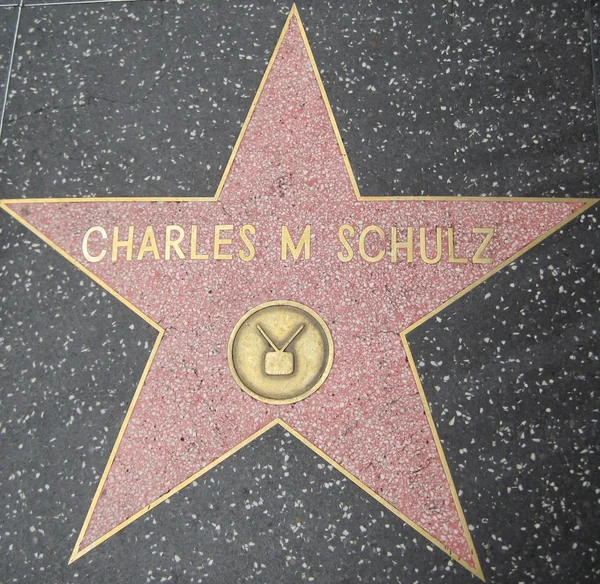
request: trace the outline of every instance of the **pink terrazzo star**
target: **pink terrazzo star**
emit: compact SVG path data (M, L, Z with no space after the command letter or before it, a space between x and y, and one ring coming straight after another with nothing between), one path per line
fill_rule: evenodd
M519 253L523 248L581 210L582 201L396 200L357 198L305 45L299 19L294 12L218 201L166 202L85 201L6 203L7 208L150 318L164 334L93 507L74 555L81 555L118 527L272 421L279 418L338 463L475 574L481 570L432 431L400 333ZM281 299L295 300L312 308L327 322L334 340L335 360L329 377L316 393L297 404L278 406L258 402L237 387L227 364L227 345L232 330L243 313L261 303ZM311 225L311 258L281 259L282 224L297 242L307 225ZM186 258L163 259L167 225L180 225L185 234L180 246ZM118 226L120 239L126 239L129 225L135 227L133 260L128 261L121 247L116 261L111 260L112 227ZM436 226L443 227L443 252L440 262L428 265L420 256L419 227L426 227L428 257L436 255ZM407 262L407 250L399 247L395 263L390 250L393 227L400 242L406 239L409 227L414 227L414 261ZM246 249L238 232L244 224L252 224L257 232L250 236L257 253L253 261L242 261L237 252ZM490 264L470 261L484 238L472 228L493 227L496 233L482 256L493 259ZM90 263L81 252L84 235L91 226L102 226L109 235L105 241L97 231L89 238L89 252L95 257L107 249L106 258ZM221 246L221 252L233 255L231 260L214 260L214 225L233 225L220 235L233 241ZM149 250L136 260L146 226L154 226L160 260ZM349 262L339 260L348 256L337 235L342 224L353 225L356 235L347 238L355 256ZM370 262L359 255L359 234L369 225L380 226L365 237L365 253L374 258L384 249L382 260ZM454 228L455 256L470 260L460 263L448 262L448 227ZM191 226L197 225L197 252L209 255L209 259L190 259Z

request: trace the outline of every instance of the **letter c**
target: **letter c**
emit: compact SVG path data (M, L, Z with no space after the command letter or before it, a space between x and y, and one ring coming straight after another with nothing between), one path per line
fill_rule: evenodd
M82 248L83 254L86 260L90 262L99 262L105 257L106 253L106 249L102 250L99 254L94 256L89 253L88 246L88 241L90 236L93 232L97 232L101 234L102 239L107 240L107 235L106 230L100 226L94 226L87 230L85 234L83 239Z

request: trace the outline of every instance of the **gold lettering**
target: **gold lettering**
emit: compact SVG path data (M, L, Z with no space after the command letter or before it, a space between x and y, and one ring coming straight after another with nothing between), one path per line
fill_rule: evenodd
M103 240L107 240L107 235L106 230L100 226L94 226L87 230L84 236L82 246L82 251L84 256L87 261L92 262L99 262L104 258L106 254L106 249L102 250L99 254L94 256L90 254L88 247L88 243L90 235L95 232L99 232Z
M464 263L468 262L468 258L463 258L455 257L454 229L452 227L448 227L448 257L450 263Z
M428 264L435 264L439 262L441 258L442 254L442 228L437 226L436 230L436 240L437 250L436 254L433 258L429 259L427 255L426 244L426 230L423 226L420 229L420 251L421 257L424 262Z
M495 233L495 229L492 227L488 227L476 228L476 227L471 230L475 234L485 234L484 240L481 244L478 249L473 256L472 261L475 264L489 264L493 262L493 258L487 258L481 257L487 246L491 240Z
M128 261L132 259L133 249L134 230L134 226L129 226L128 231L128 239L119 242L119 229L116 225L113 230L112 253L112 261L115 262L118 256L118 250L121 246L126 248L126 258Z
M190 259L197 260L205 260L209 259L208 254L197 254L197 225L193 225L191 228L190 249Z
M370 232L374 232L378 234L382 240L385 240L385 234L383 230L379 226L375 225L369 225L363 229L359 238L359 249L361 257L365 260L370 263L374 263L379 261L383 258L385 254L385 250L380 250L376 256L371 256L366 252L365 245L365 241L366 237Z
M165 260L171 260L171 250L172 248L180 259L185 259L185 256L179 245L184 237L184 229L177 225L166 225L165 240ZM172 239L171 235L174 231L178 234L176 239Z
M159 260L159 255L158 248L153 228L152 226L147 226L146 230L145 230L137 257L138 261L142 259L145 253L152 252L154 259Z
M353 226L348 224L341 225L338 230L338 236L341 243L346 251L346 255L343 254L343 252L338 252L337 255L340 261L345 263L353 259L354 253L346 238L346 231L350 237L355 237L355 230Z
M232 254L221 253L221 245L228 245L232 244L232 239L228 238L221 238L221 232L226 231L232 231L234 227L233 225L216 225L214 233L214 260L232 260Z
M240 232L240 236L247 249L248 250L239 250L238 253L239 258L244 261L250 261L256 256L256 251L252 241L248 238L248 234L255 235L256 231L255 227L250 224L246 224L241 227Z
M398 249L406 249L407 262L413 262L414 255L413 227L408 227L407 232L407 240L404 242L398 242L397 237L397 228L392 226L391 257L391 263L397 263Z
M297 246L295 246L288 231L287 226L283 225L282 228L281 257L282 261L287 259L287 250L289 249L294 260L298 260L303 248L304 250L304 256L306 260L310 259L310 243L311 225L306 226L300 239Z

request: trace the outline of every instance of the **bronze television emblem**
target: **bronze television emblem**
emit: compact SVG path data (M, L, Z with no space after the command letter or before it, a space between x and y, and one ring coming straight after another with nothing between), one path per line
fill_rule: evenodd
M325 322L310 308L297 302L280 300L260 304L243 315L234 328L230 337L228 349L229 367L236 382L244 391L256 399L267 403L278 404L291 404L306 398L317 390L327 378L333 364L333 340Z

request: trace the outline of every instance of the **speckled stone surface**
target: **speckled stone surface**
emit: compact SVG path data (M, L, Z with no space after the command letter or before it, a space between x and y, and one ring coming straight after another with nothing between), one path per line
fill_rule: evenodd
M144 2L146 1L151 2L156 0L24 0L23 3L24 6L36 6L41 5L42 7L46 7L43 5L70 4L83 4L87 3L96 4L109 4L113 3L116 4L120 4L136 2Z
M154 331L2 213L2 387L10 388L1 399L2 460L12 471L1 475L5 503L0 514L1 581L172 582L474 582L474 577L278 426L73 564L66 563L154 338ZM351 8L300 2L300 9L363 194L597 195L597 151L589 37L583 8L536 4L526 8L500 2L490 13L485 3L459 3L355 5ZM597 321L597 214L589 213L507 270L410 335L410 340L488 582L593 581L598 578L597 509L598 470ZM288 10L282 3L222 10L217 3L133 3L25 8L0 156L0 196L155 195L212 195ZM89 105L72 101L93 86ZM524 420L532 439L517 433ZM548 63L552 63L552 92L548 92ZM493 126L489 140L476 132ZM557 402L556 385L569 397Z
M584 1L548 2L541 0L531 3L438 0L434 2L362 3L352 10L335 2L313 2L303 11L318 63L329 63L322 73L364 194L381 194L537 196L545 194L590 196L600 180L594 128L595 104L593 99L590 44ZM345 50L339 50L335 43L342 43Z
M287 14L287 4L282 2L279 10L270 4L252 9L244 5L226 6L222 3L136 2L55 6L25 9L11 85L20 98L8 102L3 138L5 161L0 172L0 196L78 196L82 195L143 196L200 196L214 193ZM57 64L48 71L46 62L56 54Z
M13 41L18 9L11 7L1 8L0 15L0 100L4 101L4 96Z
M488 14L488 3L447 1L390 3L354 2L350 5L318 0L299 5L362 191L366 194L457 195L591 196L600 179L594 129L595 105L593 94L589 32L584 2L536 2L529 8L498 1ZM40 7L24 10L13 83L21 98L7 104L5 161L0 176L0 196L135 195L193 195L214 191L290 5L284 2L224 6L222 2L142 2ZM49 53L59 55L61 64L47 74L45 64Z
M600 102L600 2L597 0L588 0L588 15L591 41L592 45L592 52L594 72L594 90L597 116L596 120L599 139L600 141L600 114L598 114L598 105Z

